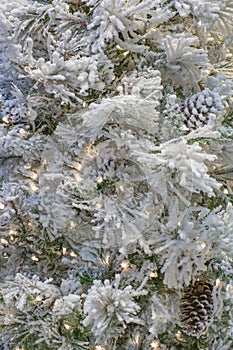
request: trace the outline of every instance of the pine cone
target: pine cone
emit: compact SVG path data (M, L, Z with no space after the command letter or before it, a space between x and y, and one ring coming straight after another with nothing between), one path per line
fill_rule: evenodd
M183 296L181 300L180 311L180 318L182 326L184 332L190 335L198 337L206 330L208 325L212 318L214 306L213 305L213 286L209 282L202 280L198 280L194 284L184 288L184 292Z
M208 90L210 89L206 89L199 93L194 95L184 101L181 107L181 111L183 115L184 119L184 123L190 132L191 131L204 126L212 119L216 118L224 108L224 106L218 93Z

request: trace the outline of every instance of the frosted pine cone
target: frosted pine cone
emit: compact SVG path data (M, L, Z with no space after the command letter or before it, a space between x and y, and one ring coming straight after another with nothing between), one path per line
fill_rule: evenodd
M198 337L206 330L208 325L212 318L214 306L213 305L213 286L209 282L202 280L196 281L193 285L189 285L188 287L184 288L184 293L181 301L180 310L180 318L182 326L184 332L190 335Z
M219 115L224 108L221 98L219 94L210 90L206 88L206 89L201 92L194 95L184 101L181 107L181 111L183 115L184 119L184 123L190 132L191 131L204 126L212 119Z

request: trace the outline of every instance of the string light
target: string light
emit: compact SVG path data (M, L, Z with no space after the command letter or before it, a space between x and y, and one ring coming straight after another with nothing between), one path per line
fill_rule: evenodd
M42 297L38 295L35 299L34 302L38 302L42 301Z
M38 178L38 173L34 172L31 173L31 177L33 180L37 180Z
M160 346L160 344L158 340L154 340L150 345L153 350L159 350Z
M140 341L140 333L138 330L134 337L132 341L133 344L138 346Z
M233 294L233 285L229 284L226 286L227 295L228 294L229 295Z
M71 221L70 224L70 229L74 229L76 225L77 224L73 221Z
M72 327L68 324L64 324L64 328L69 331L70 331Z
M22 128L20 128L19 133L23 136L24 136L28 133Z
M5 206L4 204L0 202L0 210L2 210L6 207Z
M8 245L8 241L6 239L2 238L0 240L1 244L6 245Z
M175 335L177 339L177 340L182 341L184 341L184 339L183 335L179 330Z
M217 288L221 286L222 284L221 280L218 278L216 281L216 286Z
M40 189L34 184L36 183L31 182L30 185L30 187L33 192L36 192Z
M150 273L149 277L152 278L157 278L158 276L157 272L150 272Z
M97 345L95 349L98 350L105 350L105 347L104 349L101 345Z
M129 267L129 262L130 261L126 260L122 262L121 265L123 271L126 271Z
M181 331L178 331L175 335L176 339L180 342L183 343L187 343L187 341L184 335Z
M101 261L103 265L109 265L110 259L110 254L108 251L105 255L105 256Z
M198 240L197 239L198 247L196 248L199 248L199 252L200 251L206 248L206 243L204 241Z
M81 176L77 173L74 174L75 179L79 184L82 180Z
M77 257L77 254L76 254L72 251L69 255L74 258Z
M17 235L17 231L13 229L10 229L9 231L9 235L12 236L16 236Z
M103 178L104 177L98 176L96 180L97 183L99 184L103 182Z
M31 260L36 262L40 260L34 255L31 257Z

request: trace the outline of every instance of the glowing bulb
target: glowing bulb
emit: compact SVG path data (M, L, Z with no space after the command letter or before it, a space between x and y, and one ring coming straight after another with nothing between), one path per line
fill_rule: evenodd
M125 51L123 54L123 56L127 56L129 53L129 51Z
M102 264L105 265L109 265L110 258L110 254L108 251L105 256L102 260Z
M151 272L149 276L151 278L157 278L158 276L157 272Z
M140 339L140 332L138 331L134 337L134 340L133 338L132 342L134 345L139 345Z
M42 297L38 295L35 299L35 300L33 301L38 302L42 301Z
M197 241L198 245L197 247L198 251L200 251L206 248L206 243L203 241Z
M222 284L220 279L218 278L216 281L216 286L217 288L221 286Z
M200 245L203 250L206 246L206 243L204 242L203 241Z
M73 229L75 228L76 224L74 221L71 221L70 224L70 228Z
M95 207L96 210L100 210L102 206L101 203L97 203Z
M9 122L8 116L4 116L6 117L2 117L2 120L3 122L8 124Z
M64 324L64 328L69 331L70 331L72 327L68 324Z
M124 188L122 184L121 186L120 184L119 189L121 192L124 192Z
M128 269L129 267L129 261L125 260L127 261L123 261L121 264L122 270L124 271Z
M233 294L233 286L230 284L229 283L226 287L227 294L230 295L228 294Z
M74 176L77 182L80 183L82 179L79 174L77 174L76 172Z
M178 331L175 336L176 336L177 340L182 341L184 340L183 334L179 331Z
M26 135L26 131L22 128L20 128L19 133L23 136L25 136Z
M5 206L4 204L0 202L0 210L2 210L6 207Z
M2 238L1 238L0 242L4 245L8 245L8 241L6 239Z
M77 257L77 253L76 255L73 251L70 253L70 256L74 258Z
M103 179L100 175L99 178L98 176L96 180L98 184L102 183L103 181Z
M34 255L31 257L31 260L36 262L40 260Z
M158 340L154 340L150 345L153 350L159 350L160 346L160 344Z
M32 182L31 184L30 182L30 187L33 192L34 192L38 191L38 187Z
M35 172L33 172L31 176L32 179L35 180L38 178L38 174Z
M82 169L82 163L78 162L77 161L76 168L78 171Z
M9 230L9 235L13 236L17 235L17 231L12 229Z

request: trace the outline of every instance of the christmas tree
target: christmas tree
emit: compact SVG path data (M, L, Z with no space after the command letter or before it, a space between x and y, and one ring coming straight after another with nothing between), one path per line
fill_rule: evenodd
M224 350L233 349L233 118L232 108L233 82L233 0L47 0L2 0L0 6L0 91L1 95L0 142L0 350L176 350L183 349Z

